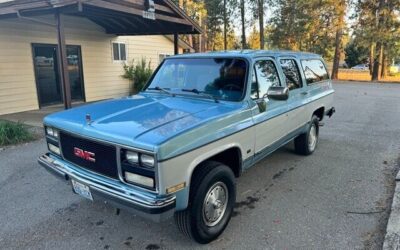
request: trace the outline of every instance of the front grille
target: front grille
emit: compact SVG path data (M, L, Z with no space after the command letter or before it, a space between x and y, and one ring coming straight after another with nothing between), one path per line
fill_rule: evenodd
M117 179L118 177L117 161L116 156L116 148L112 146L103 144L90 140L74 136L64 132L60 132L60 140L64 159L78 166L91 171L113 178ZM90 152L94 154L95 162L89 161L75 155L75 148L79 149L83 151Z

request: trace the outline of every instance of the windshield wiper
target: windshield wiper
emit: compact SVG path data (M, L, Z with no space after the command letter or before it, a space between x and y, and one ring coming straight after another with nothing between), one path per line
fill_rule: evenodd
M154 87L156 88L149 88L149 90L155 90L160 91L172 96L173 97L177 96L176 95L176 94L171 92L164 88L162 88L158 86Z
M216 103L219 103L219 100L214 96L213 95L202 92L196 89L182 89L181 91L185 92L189 92L194 93L198 95L199 95L213 99Z

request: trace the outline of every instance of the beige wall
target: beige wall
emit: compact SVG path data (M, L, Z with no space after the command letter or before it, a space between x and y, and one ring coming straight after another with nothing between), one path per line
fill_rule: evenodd
M152 61L152 67L156 67L159 62L159 53L173 54L173 43L164 36L117 37L105 34L102 28L86 19L66 17L66 39L68 45L81 45L86 101L92 101L123 96L129 93L129 82L121 78L122 72L122 62L115 62L112 58L112 41L121 41L127 44L128 61L144 57ZM6 19L0 21L0 114L11 113L39 109L32 54L32 43L38 43L57 44L55 28L20 19ZM50 17L49 21L53 21Z
M141 60L141 58L145 58L146 60L151 62L152 69L154 69L160 64L159 57L160 54L165 54L174 55L174 45L169 39L164 36L129 36L127 37L118 37L117 40L121 41L125 41L127 45L127 50L128 56L127 61L131 63L132 59L136 61Z

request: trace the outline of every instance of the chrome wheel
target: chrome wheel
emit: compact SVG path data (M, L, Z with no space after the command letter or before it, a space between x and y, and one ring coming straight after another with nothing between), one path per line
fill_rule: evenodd
M209 189L205 197L203 204L203 221L208 227L212 227L218 224L224 216L227 207L228 199L228 189L226 185L222 182L217 182Z
M309 151L314 151L318 140L318 137L316 125L313 123L311 127L309 132L308 143Z

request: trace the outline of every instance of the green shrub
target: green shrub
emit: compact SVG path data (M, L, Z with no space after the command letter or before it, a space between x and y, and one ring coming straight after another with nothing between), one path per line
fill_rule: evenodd
M137 63L136 64L134 60L129 64L124 63L123 67L124 71L124 75L121 76L124 78L130 80L132 84L131 93L131 94L135 94L143 89L144 86L153 74L153 71L150 66L150 60L149 62L144 58L143 58Z
M30 133L24 124L20 123L16 123L5 121L0 121L0 146L10 145L12 144L16 144L32 140L33 138L32 134Z

